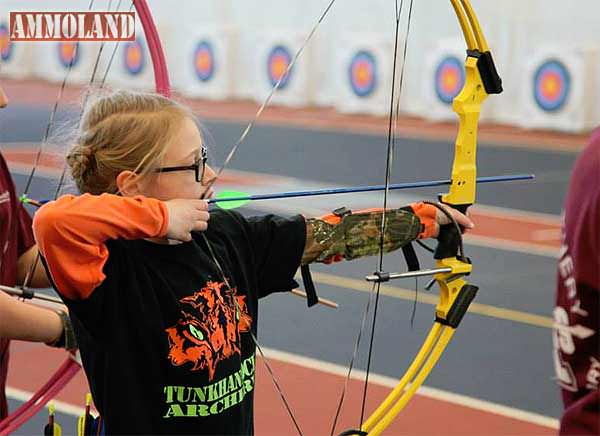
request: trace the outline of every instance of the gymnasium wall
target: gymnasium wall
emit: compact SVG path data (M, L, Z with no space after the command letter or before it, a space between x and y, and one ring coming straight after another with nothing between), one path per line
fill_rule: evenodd
M493 52L506 89L503 95L493 97L484 107L483 120L525 127L575 132L585 131L600 123L600 59L598 52L600 45L600 2L593 0L562 1L556 0L472 0ZM271 0L148 0L165 47L174 88L185 95L198 98L263 100L302 44L330 0L275 1ZM333 106L341 112L383 115L388 114L393 64L395 20L394 0L337 0L290 75L282 81L281 89L275 96L273 103L292 106ZM400 26L398 71L404 69L400 109L403 113L435 120L454 120L450 102L463 83L464 42L449 0L413 0L405 66L402 62L410 0L405 0ZM61 82L72 60L69 81L87 84L100 47L99 43L84 43L75 51L72 46L56 43L9 43L7 36L8 11L25 10L86 10L88 1L1 0L0 6L0 77L35 78ZM114 87L153 89L152 72L141 28L136 43L119 43L114 60L106 81ZM100 71L104 72L116 44L107 44L103 49ZM97 1L93 9L106 11L108 0ZM128 1L123 1L122 11L129 8Z

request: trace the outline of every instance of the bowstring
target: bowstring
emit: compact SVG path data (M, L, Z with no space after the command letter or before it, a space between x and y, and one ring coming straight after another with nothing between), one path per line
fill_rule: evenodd
M366 323L374 297L376 284L374 283L370 292L362 318L360 328L355 343L352 356L348 365L348 369L338 402L331 428L330 436L334 435L337 424L343 405L352 371L355 365L355 359L357 358L360 347L361 340L366 326Z
M115 44L112 52L106 69L102 78L100 88L103 88L112 65L120 43L119 39ZM134 5L133 0L132 0L130 5L129 12L133 11ZM118 4L117 5L116 10L117 12L120 8L122 1L123 0L119 0Z
M317 21L311 29L308 35L287 66L283 73L272 87L268 95L261 105L253 118L247 125L239 138L230 150L225 159L224 162L216 173L215 177L211 180L207 186L207 190L212 187L230 162L241 144L247 137L258 121L264 111L269 105L275 93L280 87L284 80L288 78L289 74L296 63L315 34L318 28L327 16L336 0L330 0L326 7L319 17Z
M400 22L404 1L401 0L399 9L397 0L396 1L396 35L394 52L392 88L392 95L390 101L390 112L388 132L388 140L386 164L385 185L379 247L378 271L383 273L384 244L386 225L387 206L389 197L389 188L393 166L393 159L395 150L397 127L404 75L408 42L413 5L413 0L410 0L404 43L397 96L396 106L394 109L394 101L398 48L398 42ZM377 316L381 284L379 280L376 285L376 293L372 319L371 331L367 359L366 373L364 382L359 429L361 428L364 421L368 388L368 384L372 359Z
M412 307L411 311L410 324L411 330L413 329L415 316L416 315L418 296L418 277L415 277L414 288L414 298ZM408 21L405 41L404 42L404 52L403 57L405 61L406 56L408 45L408 36L410 32L410 25L413 9L413 0L411 0L409 8L408 17ZM396 105L396 112L394 124L394 134L393 139L395 145L398 137L398 122L400 114L400 98L398 98ZM400 78L400 90L402 89L404 76L403 71ZM425 245L421 241L417 240L417 244L421 246ZM404 70L404 61L402 65L402 70Z
M267 96L252 119L246 126L239 138L232 147L228 153L223 163L214 176L205 187L205 193L213 186L231 161L234 155L245 140L260 118L265 110L270 104L275 93L280 87L283 82L288 76L307 46L311 41L317 30L327 16L336 0L330 0L326 7L295 54L283 73L272 87ZM268 359L267 359L257 338L252 331L250 331L251 337L275 386L287 412L291 419L298 434L302 436L302 431L274 373ZM206 235L202 232L202 236L208 248L213 261L223 281L227 287L231 295L233 291L211 245ZM236 307L236 311L240 310L239 305L234 297L233 300Z
M386 213L394 151L396 143L396 133L399 114L399 108L402 85L403 81L409 28L412 9L412 0L411 1L403 53L402 64L398 89L398 95L396 99L396 84L398 60L398 43L400 24L404 2L395 0L395 36L390 104L388 125L387 148L384 200L379 248L379 256L376 266L376 271L382 271L383 267L384 241L384 236L386 224ZM374 304L372 327L369 348L367 367L364 384L359 428L362 428L364 419L367 391L373 345L375 326L381 283L377 282L373 284L363 315L360 329L358 334L346 377L339 399L330 434L333 435L343 406L348 384L359 350L361 340L370 308Z
M289 403L266 356L254 332L250 328L249 332L262 360L281 399L287 412L291 419L298 434L302 436L303 433ZM215 265L226 287L232 301L235 307L236 315L236 321L242 312L242 310L236 298L233 289L230 284L220 263L217 258L212 246L206 236L205 232L201 232L202 237L207 247ZM236 332L239 341L239 326L236 324Z
M79 43L75 47L72 57L67 68L67 71L63 79L56 99L47 124L43 138L35 158L34 164L27 180L23 195L27 197L40 160L43 150L47 143L51 129L54 123L59 104L62 99L64 89L65 89L68 79L70 73L74 62L75 57L79 48ZM89 12L92 8L95 0L90 0L88 7Z

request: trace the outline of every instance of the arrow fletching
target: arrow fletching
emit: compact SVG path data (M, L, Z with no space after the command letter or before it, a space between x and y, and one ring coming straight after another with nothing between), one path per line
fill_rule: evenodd
M214 204L220 208L226 210L235 209L244 206L250 202L250 194L238 191L230 190L226 191L222 191L217 194L215 198L209 201ZM225 201L218 201L220 200L227 200Z

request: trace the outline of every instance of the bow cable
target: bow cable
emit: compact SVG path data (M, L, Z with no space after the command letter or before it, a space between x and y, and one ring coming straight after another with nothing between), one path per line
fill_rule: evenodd
M205 193L209 190L219 178L230 162L237 151L270 103L275 93L289 74L308 44L312 39L318 28L327 16L336 0L330 0L326 7L295 54L291 61L286 67L283 73L272 87L269 93L250 122L247 125L239 138L228 153L223 163L214 176L205 187ZM298 434L302 436L303 434L295 416L279 384L256 336L250 331L252 339L261 357L285 407L287 412L291 419ZM236 311L240 310L239 305L233 295L233 290L230 286L224 271L209 241L204 232L202 232L202 237L208 248L213 261L234 302Z
M402 87L404 77L405 65L413 6L413 0L410 0L406 29L402 59L402 65L400 71L398 95L397 95L395 119L394 118L394 93L392 92L388 133L388 148L386 165L385 184L381 229L380 234L378 272L383 272L384 244L384 238L386 226L386 216L389 193L389 188L392 171L396 140L396 131ZM378 281L376 285L376 294L372 322L365 379L364 383L360 422L361 429L364 419L369 378L373 349L381 282ZM394 55L394 75L396 70L397 56L398 30L396 30L396 47ZM402 10L403 0L400 5L400 10L397 9L397 29ZM394 77L392 87L394 87L395 76Z

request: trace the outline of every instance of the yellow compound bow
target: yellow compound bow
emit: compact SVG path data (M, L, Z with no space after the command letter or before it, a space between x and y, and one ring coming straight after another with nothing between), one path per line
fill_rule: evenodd
M455 223L442 227L435 255L436 269L397 274L377 273L373 276L368 276L366 280L379 282L391 279L425 275L432 273L440 289L440 300L436 307L436 316L434 324L415 358L398 384L381 404L362 425L361 430L351 430L342 434L351 434L375 436L381 434L407 404L422 384L438 361L476 294L478 287L468 283L464 278L472 272L472 264L462 251L462 237ZM443 203L463 212L476 201L476 153L478 124L481 105L490 94L502 93L501 80L497 72L487 43L476 15L469 0L450 0L459 22L467 45L467 55L465 63L466 77L464 86L453 102L453 108L459 117L459 129L455 144L455 153L451 178L452 182L449 193L439 196Z

